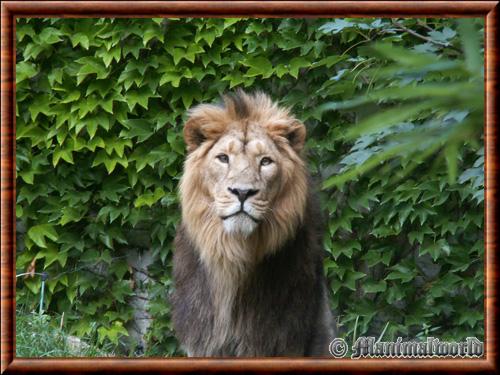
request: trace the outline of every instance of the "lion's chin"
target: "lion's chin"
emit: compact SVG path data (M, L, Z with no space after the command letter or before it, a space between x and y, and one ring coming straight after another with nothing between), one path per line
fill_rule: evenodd
M241 235L247 237L255 231L258 225L254 220L244 213L241 213L234 216L232 216L223 220L224 231L231 235Z

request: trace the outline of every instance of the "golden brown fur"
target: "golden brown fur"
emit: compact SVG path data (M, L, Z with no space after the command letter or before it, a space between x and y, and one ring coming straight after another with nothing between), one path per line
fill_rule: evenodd
M229 98L225 98L225 107L205 104L197 107L189 113L189 119L184 128L185 139L190 152L185 163L184 172L180 186L183 223L187 232L200 252L200 257L206 266L212 278L215 303L218 309L220 340L224 339L230 326L230 311L237 288L241 285L246 275L263 256L276 250L293 235L296 228L302 220L307 196L307 175L304 162L298 153L302 148L305 137L305 127L286 110L277 106L264 94L247 95L239 92L238 97L245 103L237 103ZM234 151L235 143L232 139L244 138L246 142L252 139L260 139L256 146L260 152L265 152L275 148L275 163L279 165L279 175L273 182L274 186L265 187L276 190L276 194L268 205L267 210L262 219L263 224L248 236L225 232L221 219L213 209L214 199L207 186L207 170L214 161L207 158L209 151L223 136L229 137L228 152ZM237 104L245 108L244 119L238 111Z

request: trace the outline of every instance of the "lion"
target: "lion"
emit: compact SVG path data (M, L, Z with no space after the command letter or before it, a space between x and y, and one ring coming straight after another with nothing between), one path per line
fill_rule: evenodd
M200 104L189 111L184 133L187 155L179 188L182 216L175 238L173 264L174 290L172 295L173 323L176 334L188 356L206 357L211 356L322 356L328 354L328 346L333 337L333 324L325 278L323 273L322 216L301 151L306 138L306 127L291 114L289 109L280 107L262 92L248 94L240 90L224 97L221 105Z

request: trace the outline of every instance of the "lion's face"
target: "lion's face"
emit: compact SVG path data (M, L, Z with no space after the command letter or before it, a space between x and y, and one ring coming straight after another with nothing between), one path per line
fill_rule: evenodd
M209 193L213 199L213 205L217 215L222 221L225 231L229 233L249 235L266 219L267 215L272 215L273 203L280 188L280 180L281 160L279 151L271 139L259 125L249 123L246 134L236 129L221 137L208 152L203 173Z
M255 260L267 252L272 252L292 236L303 217L307 193L307 176L305 164L300 154L305 138L305 126L289 114L288 110L279 107L263 94L248 95L240 91L235 97L225 97L224 105L203 104L192 109L184 128L184 137L187 145L188 153L180 186L183 223L205 260L212 261L221 257L234 263Z

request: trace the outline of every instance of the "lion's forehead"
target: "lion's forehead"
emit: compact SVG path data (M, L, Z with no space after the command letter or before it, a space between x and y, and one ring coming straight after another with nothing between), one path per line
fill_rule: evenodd
M266 153L272 152L272 148L264 141L260 139L252 139L244 141L237 139L230 139L227 144L227 151L232 154L243 154L243 153L251 155L260 155Z
M224 151L230 154L237 155L242 155L244 154L250 157L262 155L276 152L276 148L271 140L261 134L252 134L245 136L242 134L235 134L233 133L221 138L220 148Z

